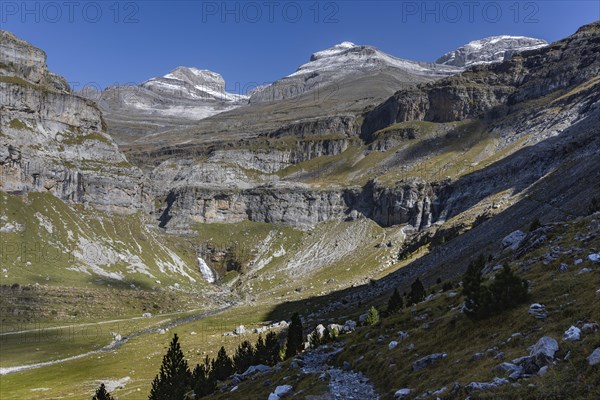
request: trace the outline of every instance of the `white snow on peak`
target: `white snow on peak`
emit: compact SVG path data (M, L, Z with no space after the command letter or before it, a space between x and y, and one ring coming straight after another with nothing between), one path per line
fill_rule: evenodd
M192 67L183 67L181 65L162 77L150 79L142 84L145 87L158 89L159 91L164 90L173 93L185 94L186 97L197 100L208 100L212 99L230 102L235 102L249 98L247 96L230 93L225 90L225 82L222 76L215 72L208 70L204 70Z
M537 49L545 46L548 44L545 40L521 36L499 35L476 40L470 42L453 51L445 54L435 62L443 64L463 67L467 67L478 64L486 64L503 61L511 56L516 52Z
M336 45L331 48L317 52L312 55L311 60L317 60L322 58L327 57L333 56L341 53L356 46L353 42L346 41Z
M397 58L389 55L371 46L357 45L351 42L344 42L325 50L319 51L313 54L309 62L299 67L298 70L287 77L292 77L315 72L330 71L338 71L342 74L349 71L387 67L392 67L407 70L414 73L426 73L430 70L417 62Z

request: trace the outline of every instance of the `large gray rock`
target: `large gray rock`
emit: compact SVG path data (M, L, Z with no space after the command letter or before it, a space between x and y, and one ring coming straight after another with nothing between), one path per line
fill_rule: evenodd
M474 391L484 391L493 389L511 382L505 378L500 378L496 377L490 382L472 382L465 386L466 393L470 393Z
M394 397L396 399L402 400L403 399L407 399L412 391L412 389L408 388L402 388L404 389L400 389L395 392Z
M564 332L563 337L562 337L564 341L577 341L581 340L581 329L575 326L572 326Z
M495 368L495 369L505 375L507 375L512 379L519 379L524 372L524 368L521 366L512 363L504 362L500 364Z
M600 364L600 346L593 351L591 355L587 358L589 365L593 366L598 365Z
M558 342L554 339L545 335L544 337L540 338L536 344L532 346L530 352L530 356L534 358L538 366L542 366L546 365L553 361L555 354L559 349Z
M516 250L524 239L525 239L526 235L525 233L519 230L518 230L516 231L515 231L503 238L502 243L503 247L513 249L511 250Z
M530 305L530 306L528 313L533 316L537 319L544 319L548 317L548 313L547 313L545 305L537 303L534 303Z

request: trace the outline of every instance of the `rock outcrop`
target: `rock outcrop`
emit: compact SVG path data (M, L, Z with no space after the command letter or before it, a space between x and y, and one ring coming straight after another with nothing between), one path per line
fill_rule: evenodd
M0 167L1 171L0 188L8 193L49 192L68 202L87 204L104 210L129 213L147 207L147 196L143 188L143 176L140 170L130 165L106 131L101 112L93 102L72 94L66 80L47 71L45 53L6 31L0 31L0 98Z

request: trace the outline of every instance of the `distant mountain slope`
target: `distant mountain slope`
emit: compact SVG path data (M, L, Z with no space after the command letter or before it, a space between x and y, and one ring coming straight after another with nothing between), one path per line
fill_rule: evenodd
M374 76L381 72L392 76L401 81L408 83L428 81L436 77L446 76L458 72L457 68L433 64L400 59L387 54L372 46L356 45L350 42L343 42L328 49L316 52L311 57L309 62L301 66L293 73L267 86L258 89L251 93L250 103L274 101L295 97L310 91L319 89L323 90L326 86L344 81L351 77Z
M151 78L139 85L119 85L111 86L100 92L87 87L79 94L97 102L103 112L110 130L117 142L121 143L130 141L146 134L179 126L191 125L196 121L242 106L247 102L247 96L229 93L225 90L225 82L221 75L211 71L185 67L179 67L162 77Z

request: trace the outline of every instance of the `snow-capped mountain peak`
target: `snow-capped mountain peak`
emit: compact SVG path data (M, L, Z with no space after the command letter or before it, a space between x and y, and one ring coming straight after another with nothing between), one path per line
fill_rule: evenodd
M331 48L317 52L312 55L310 60L313 61L320 59L337 55L349 49L356 47L354 43L346 41L336 45Z
M153 78L141 84L142 86L153 91L162 93L191 100L214 100L232 102L236 102L244 100L248 97L241 95L228 93L225 88L225 81L221 75L215 72L207 70L203 70L191 67L183 67L181 65L162 77Z
M546 46L548 44L545 40L521 36L500 35L485 38L472 41L451 52L446 53L436 61L436 63L466 68L478 64L482 64L502 61L509 58L516 52L535 49Z

